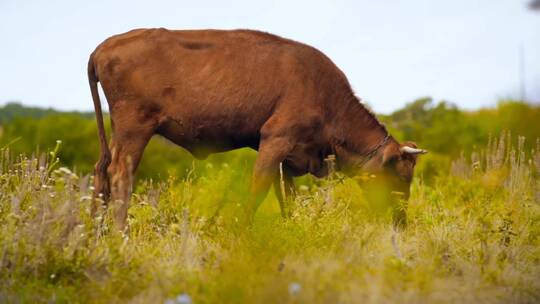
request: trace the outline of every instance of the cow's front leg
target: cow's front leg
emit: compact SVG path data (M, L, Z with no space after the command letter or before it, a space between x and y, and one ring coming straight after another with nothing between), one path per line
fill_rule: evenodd
M292 143L290 139L285 137L269 137L260 142L259 151L255 164L251 183L250 196L246 206L246 214L248 223L251 224L256 211L266 196L271 185L279 176L279 164L286 158L287 154L291 151Z
M289 218L292 214L291 206L290 204L294 199L296 194L295 187L292 175L288 167L282 163L280 163L279 173L273 184L276 197L279 203L280 207L281 215L284 219Z

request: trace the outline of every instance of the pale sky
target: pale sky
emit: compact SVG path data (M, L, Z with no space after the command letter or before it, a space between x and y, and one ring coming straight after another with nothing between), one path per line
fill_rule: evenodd
M0 104L12 101L67 110L93 110L86 75L87 57L100 42L111 35L142 27L164 27L174 29L216 28L223 29L245 28L263 30L312 45L324 52L345 72L357 94L370 104L377 112L388 113L419 97L431 96L436 100L444 99L469 109L492 105L500 98L520 96L519 49L523 46L526 96L531 101L540 102L540 12L528 10L526 0L381 0L361 1L357 0L319 1L268 0L222 1L107 1L103 0L81 1L58 0L38 1L0 0Z

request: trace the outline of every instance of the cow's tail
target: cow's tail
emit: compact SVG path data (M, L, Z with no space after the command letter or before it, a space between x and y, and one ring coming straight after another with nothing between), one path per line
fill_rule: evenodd
M100 158L95 167L95 180L94 199L96 195L102 194L105 201L110 197L110 186L107 169L111 162L111 153L108 146L107 141L102 112L100 99L98 91L97 83L99 80L96 71L94 61L94 52L90 56L88 64L88 78L93 101L95 111L98 130L100 146Z

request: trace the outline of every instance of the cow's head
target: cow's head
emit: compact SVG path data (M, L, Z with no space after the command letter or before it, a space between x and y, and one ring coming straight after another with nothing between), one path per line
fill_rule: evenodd
M353 170L355 177L362 185L369 200L376 203L396 208L402 205L398 202L409 199L410 187L417 158L420 154L424 154L428 152L422 149L418 149L415 143L410 142L399 143L391 137L388 141L383 142L368 160L357 163L355 170ZM402 209L395 209L394 216L394 220L399 223L404 223L405 219L405 211Z

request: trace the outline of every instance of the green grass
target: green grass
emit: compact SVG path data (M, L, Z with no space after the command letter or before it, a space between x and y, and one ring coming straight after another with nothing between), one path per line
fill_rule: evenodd
M500 141L494 141L483 151L466 158L457 159L441 174L429 181L416 177L408 207L408 224L403 230L394 230L388 212L361 198L363 190L353 180L303 178L292 219L282 220L274 197L270 195L260 208L251 229L242 226L237 219L250 175L250 163L234 158L204 165L204 170L194 170L181 180L172 176L165 182L139 181L129 212L129 235L121 235L110 229L110 217L105 215L105 225L101 227L89 215L91 177L77 175L51 161L55 159L54 153L46 158L12 158L5 149L0 158L0 302L163 303L180 295L189 296L193 303L395 303L532 303L540 300L540 152L524 151L522 141L513 149L508 140L504 135Z

